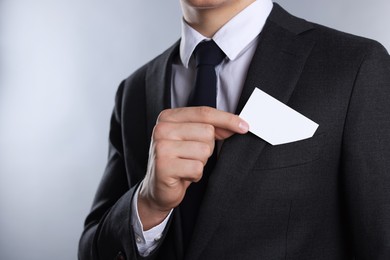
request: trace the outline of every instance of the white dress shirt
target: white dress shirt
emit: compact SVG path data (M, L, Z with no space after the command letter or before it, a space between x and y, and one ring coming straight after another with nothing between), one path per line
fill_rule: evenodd
M258 41L258 37L272 9L273 4L271 0L257 0L234 17L219 30L216 33L212 38L215 42L226 55L226 57L220 64L216 66L217 84L217 109L229 112L234 113L236 109L250 63L256 49ZM182 25L182 36L180 44L180 56L175 59L172 67L171 104L172 108L183 107L187 105L189 97L194 88L195 76L195 62L192 56L194 50L200 42L210 39L202 35L191 27L183 20ZM172 211L169 215L162 223L147 231L143 231L143 227L138 214L137 205L138 191L136 191L132 204L132 225L136 238L136 242L140 255L145 256L149 255L157 246Z

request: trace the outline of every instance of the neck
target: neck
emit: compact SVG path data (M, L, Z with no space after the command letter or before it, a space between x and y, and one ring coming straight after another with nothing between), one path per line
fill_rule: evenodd
M206 4L201 5L187 3L192 1L186 1L182 0L181 3L184 20L193 28L205 37L212 38L215 33L232 18L256 0L254 0L219 1L213 1L216 2L222 2L219 4L214 4L212 3L208 5Z

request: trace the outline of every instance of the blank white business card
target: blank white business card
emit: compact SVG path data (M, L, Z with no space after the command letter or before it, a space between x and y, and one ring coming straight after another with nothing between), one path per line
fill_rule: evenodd
M278 100L257 88L255 89L245 106L240 115L240 117L248 123L250 127L249 131L271 144L276 145L288 143L305 139L312 137L316 131L319 125L313 121L284 104Z

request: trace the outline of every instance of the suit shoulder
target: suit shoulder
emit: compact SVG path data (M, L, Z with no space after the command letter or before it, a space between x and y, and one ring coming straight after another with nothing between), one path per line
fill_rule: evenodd
M179 43L179 41L177 41L177 42L160 54L136 70L129 76L124 80L124 87L125 89L130 88L137 88L143 86L144 86L145 80L145 79L150 72L154 69L163 69L158 65L162 65L168 61L177 51Z
M314 30L312 32L315 37L315 39L321 43L327 44L331 46L338 46L343 47L363 49L370 48L385 48L380 43L375 40L360 36L345 32L315 23L310 22L312 25Z
M123 82L123 88L133 88L137 86L143 85L145 80L145 76L150 62L147 63L137 69L126 78Z
M178 52L179 41L178 41L165 51L133 72L132 74L122 81L117 90L115 99L117 107L129 102L135 101L139 102L145 99L145 90L147 83L148 77L155 77L158 73L161 77L165 77L166 68L172 58Z
M329 54L332 54L332 49L335 54L341 51L345 51L345 54L351 53L362 54L370 49L379 50L379 48L382 52L386 49L381 44L374 40L359 36L344 32L297 17L289 13L280 6L275 3L274 8L270 16L269 20L285 30L285 31L298 37L316 42L316 46L324 48L328 50Z
M359 36L344 32L338 30L314 23L312 23L313 29L305 36L315 41L315 48L313 51L324 54L321 57L327 57L327 59L343 60L352 63L360 64L363 60L370 59L388 59L389 55L386 49L382 44L375 40Z

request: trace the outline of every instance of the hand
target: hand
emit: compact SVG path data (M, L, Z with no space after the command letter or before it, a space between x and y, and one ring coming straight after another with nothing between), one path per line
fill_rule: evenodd
M169 109L162 111L154 128L149 155L147 172L140 190L138 201L138 211L145 230L152 228L162 222L172 209L180 204L184 197L186 190L192 182L197 182L202 178L203 168L214 149L215 140L222 140L227 138L235 133L244 134L248 132L249 125L236 115L218 110L210 107L188 107L184 108Z

